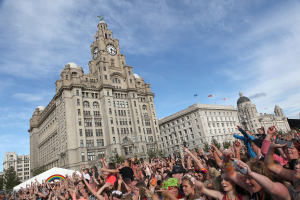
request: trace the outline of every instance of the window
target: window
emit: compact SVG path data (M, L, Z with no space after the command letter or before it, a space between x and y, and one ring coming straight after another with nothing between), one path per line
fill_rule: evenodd
M77 99L77 106L80 106L80 101L81 100Z
M79 96L79 90L76 90L76 95Z
M104 79L107 80L107 75L104 75Z
M101 119L99 119L95 118L94 122L95 120L95 126L102 126Z
M109 114L112 114L112 110L113 109L109 108Z
M86 119L84 120L85 126L90 127L88 126L92 126L92 120L90 119Z
M82 151L82 161L85 161L84 151L83 153Z
M93 102L93 108L99 108L99 103L97 102Z
M137 109L135 109L136 115L138 115Z
M93 152L89 152L87 153L88 157L88 161L92 161L95 160L95 153Z
M113 139L113 144L116 144L116 141L114 136Z
M107 96L109 96L109 90L107 90Z
M89 108L89 102L85 101L84 103L83 101L83 104L85 108Z
M133 92L132 94L133 98L135 98L135 94Z
M155 113L153 111L153 117L155 117Z
M130 83L132 83L132 79L130 79Z
M112 129L112 134L114 134L114 127L110 128Z
M149 142L153 142L153 137L152 136L148 136L148 140Z
M79 117L78 121L80 127L81 125L81 119Z
M85 129L85 133L86 137L89 137L93 136L93 130L91 129Z
M110 119L111 124L113 124L113 118L111 116Z
M83 147L83 140L80 140L80 147Z
M96 136L103 136L103 134L102 129L96 129Z
M82 136L82 129L79 129L79 135Z
M81 114L80 109L78 109L78 114L80 117Z
M110 99L108 99L108 104L110 107L111 104Z
M104 146L104 142L103 139L98 139L97 142L97 147L99 147Z
M131 75L131 73L132 72L128 71L128 75Z

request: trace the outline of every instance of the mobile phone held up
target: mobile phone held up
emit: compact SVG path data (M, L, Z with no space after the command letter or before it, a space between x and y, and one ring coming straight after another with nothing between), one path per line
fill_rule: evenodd
M287 147L291 149L293 148L293 142L288 140L277 137L275 141L276 144L287 144Z

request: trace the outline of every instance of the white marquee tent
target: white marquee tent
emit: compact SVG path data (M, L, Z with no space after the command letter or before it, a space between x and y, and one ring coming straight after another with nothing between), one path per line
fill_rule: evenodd
M31 184L31 182L36 182L35 178L38 182L42 183L43 180L48 182L57 180L62 177L65 178L65 175L72 176L72 175L75 171L74 170L70 170L61 168L53 167L55 168L49 169L49 170L34 177L18 185L13 188L14 190L18 190L22 188L26 188L26 184ZM80 172L76 171L76 173L80 175Z

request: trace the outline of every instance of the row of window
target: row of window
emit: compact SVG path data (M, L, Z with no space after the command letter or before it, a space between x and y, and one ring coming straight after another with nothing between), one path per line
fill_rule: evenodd
M220 124L218 123L214 124L216 123L208 123L208 127L211 127L212 124L212 127L220 127ZM226 124L227 128L228 127L230 123L230 126L234 126L237 124L234 122L232 123L233 122L227 123ZM225 123L221 123L221 126L224 127L225 127Z
M86 147L89 148L94 147L94 140L86 140ZM97 147L101 147L106 145L104 145L104 140L102 139L98 139L96 140L97 142ZM148 136L148 142L154 142L153 140L153 136ZM84 147L84 141L82 140L80 140L80 147ZM112 144L116 144L116 139L117 138L113 137ZM121 142L123 143L127 143L128 141L129 140L125 139ZM133 136L133 142L135 143L136 141L135 136ZM140 136L140 142L144 142L142 140L142 136ZM146 137L145 138L145 142L147 142ZM21 171L23 170L19 170L17 171ZM29 171L29 168L28 169Z

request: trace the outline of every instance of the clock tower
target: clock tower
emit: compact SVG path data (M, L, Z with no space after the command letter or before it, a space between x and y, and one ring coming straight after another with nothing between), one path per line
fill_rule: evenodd
M71 62L66 64L60 75L60 79L56 81L56 94L46 108L40 106L36 109L30 122L30 156L32 169L44 165L48 169L54 167L62 167L70 169L78 170L82 164L90 167L96 165L99 157L103 157L110 158L116 153L127 158L136 156L146 159L148 151L156 151L162 146L158 146L157 142L160 138L154 102L154 93L152 93L150 84L144 82L144 78L134 74L131 66L126 65L125 56L120 53L119 41L113 37L112 31L108 29L106 22L100 21L98 25L98 29L94 37L94 41L91 45L91 61L89 61L89 73L84 73L83 68Z

